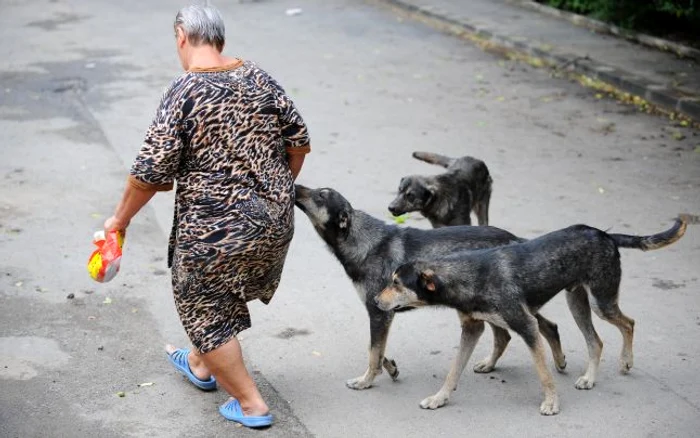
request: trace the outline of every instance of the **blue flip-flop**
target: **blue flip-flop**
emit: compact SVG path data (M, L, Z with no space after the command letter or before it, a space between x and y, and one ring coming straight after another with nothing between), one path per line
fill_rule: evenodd
M236 422L250 428L258 428L271 426L273 422L273 416L270 414L262 416L245 416L239 402L234 398L219 407L219 411L222 416L228 420Z
M187 349L178 349L170 354L167 354L170 362L176 369L178 371L189 379L191 383L200 389L206 391L216 390L216 381L213 375L207 380L200 380L193 374L189 366L188 357L190 351Z

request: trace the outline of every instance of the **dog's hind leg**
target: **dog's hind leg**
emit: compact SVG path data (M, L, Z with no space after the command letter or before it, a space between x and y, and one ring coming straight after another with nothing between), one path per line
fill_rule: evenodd
M481 198L476 201L474 207L475 212L477 216L478 226L488 226L489 222L489 215L488 215L491 193L490 188L488 191L482 194Z
M384 356L389 330L394 316L394 312L383 312L377 309L375 310L370 310L370 334L369 365L367 370L364 375L346 381L346 387L357 390L370 388L376 376L382 373L382 366L384 366L395 381L398 375L398 370L394 361L386 358Z
M621 332L623 339L623 345L619 361L620 373L627 374L633 366L633 338L635 321L622 313L617 302L618 294L616 285L614 293L608 291L601 293L600 286L591 285L590 292L594 299L593 309L600 318L605 320L616 326Z
M591 312L587 291L581 285L566 291L567 303L576 323L583 335L587 345L589 358L587 368L585 373L576 380L575 387L578 389L591 389L595 384L596 376L600 361L603 346L603 342L598 335L592 323Z
M550 346L557 371L563 372L567 365L566 358L561 345L557 324L545 318L540 314L538 313L534 315L536 316L540 333L544 336Z
M458 356L454 360L452 366L441 389L434 395L426 398L420 402L421 408L428 409L436 409L444 405L448 402L452 391L456 389L458 381L484 329L484 325L483 321L475 320L467 315L460 312L462 331Z
M527 314L528 321L516 325L509 322L509 326L513 327L515 331L522 336L529 348L539 377L545 394L545 398L540 407L540 413L543 415L556 415L559 411L559 402L553 377L546 364L546 358L545 349L541 337L539 333L537 320L534 316Z
M474 372L481 373L488 373L493 371L497 362L505 350L511 338L511 337L507 330L489 323L492 329L494 343L492 352L490 356L477 363L473 368Z

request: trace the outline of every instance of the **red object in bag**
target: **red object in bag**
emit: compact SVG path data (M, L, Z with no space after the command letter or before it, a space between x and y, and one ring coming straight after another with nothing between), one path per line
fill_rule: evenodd
M92 279L99 282L108 282L114 278L119 271L122 254L122 249L124 242L125 232L113 230L106 233L103 230L95 232L93 242L98 248L91 255L88 261L87 268Z

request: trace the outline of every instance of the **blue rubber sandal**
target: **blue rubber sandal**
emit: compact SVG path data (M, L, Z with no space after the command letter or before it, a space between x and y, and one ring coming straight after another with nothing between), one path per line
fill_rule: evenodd
M245 416L237 399L232 399L219 407L219 411L222 416L228 420L236 422L250 428L257 428L270 426L273 422L273 416L270 414L262 416Z
M189 366L188 360L188 356L190 352L188 349L177 349L172 354L168 354L168 359L172 365L176 368L176 370L188 378L190 382L200 389L206 391L216 390L216 381L213 375L208 380L204 381L197 378L192 372Z

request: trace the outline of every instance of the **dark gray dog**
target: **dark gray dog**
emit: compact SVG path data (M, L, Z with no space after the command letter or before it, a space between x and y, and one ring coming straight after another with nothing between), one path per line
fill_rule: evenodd
M346 385L353 389L365 389L371 386L375 377L382 372L382 365L395 381L398 375L398 370L394 361L384 356L388 333L394 316L394 311L385 312L379 309L374 300L390 280L392 272L402 264L420 257L436 257L451 252L494 247L523 240L504 230L492 227L455 226L427 230L391 225L353 208L348 200L331 188L310 189L296 184L296 205L307 215L317 232L329 247L342 265L355 287L368 312L370 323L369 367L363 376L346 381ZM497 326L492 326L494 333L494 348L492 354L473 368L477 372L491 372L510 340L508 331ZM556 324L536 315L541 332L550 345L558 368L562 369L567 365L562 351Z
M425 152L414 152L413 157L420 160L445 167L447 172L434 176L407 176L401 179L397 196L390 204L388 208L391 213L396 216L409 212L418 211L431 222L433 227L456 225L471 225L470 212L474 211L479 225L488 225L488 212L492 188L492 181L486 164L482 161L468 156L456 158Z
M442 388L434 395L423 400L420 407L434 409L447 402L484 328L484 321L515 332L522 337L530 350L546 396L539 409L542 415L553 415L559 412L559 402L553 379L546 365L544 348L538 333L537 311L562 289L566 289L568 305L587 343L589 358L587 370L575 383L577 389L591 389L594 385L602 349L602 343L592 323L589 295L593 298L593 309L598 316L616 326L622 334L623 346L619 363L621 373L627 373L633 367L633 343L634 320L623 314L618 305L621 270L619 247L652 250L672 244L684 235L687 223L683 216L668 231L643 237L607 233L584 225L577 225L553 232L533 240L492 249L466 251L440 259L427 255L424 261L413 261L399 267L392 276L392 281L375 299L378 306L386 311L429 305L449 306L458 310L463 325L459 354Z

